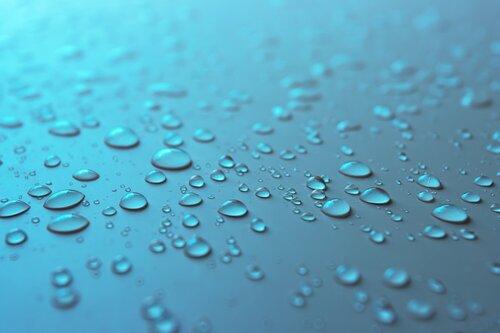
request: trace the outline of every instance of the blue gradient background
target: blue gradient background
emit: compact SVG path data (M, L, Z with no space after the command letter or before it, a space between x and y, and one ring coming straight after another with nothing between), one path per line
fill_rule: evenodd
M161 295L163 304L180 323L180 332L236 332L500 332L500 277L489 272L488 263L500 261L498 216L488 208L499 200L497 186L481 189L472 183L477 175L488 175L498 184L499 157L485 149L499 129L498 108L500 82L499 1L369 1L270 0L142 1L1 0L0 5L0 116L15 115L24 123L20 129L0 129L0 199L22 199L32 206L25 215L0 220L0 237L16 226L27 232L29 240L17 248L0 243L0 332L149 332L149 325L140 315L141 303L146 296ZM91 226L80 234L64 236L48 233L46 224L60 213L47 210L26 192L36 183L50 182L53 191L72 187L83 192L91 205L73 208L91 221ZM143 181L153 153L164 146L160 118L171 108L185 122L179 134L199 170L168 171L168 183L156 187ZM307 112L293 111L293 120L281 122L273 117L272 107L288 105L289 97L281 79L290 76L313 78L312 65L323 64L332 70L332 76L317 78L321 99ZM429 214L436 206L448 202L467 209L472 221L466 226L480 236L476 241L432 240L419 235L427 224L438 224L451 235L462 227L438 221ZM326 217L315 206L306 185L305 171L332 178L327 195L350 202L354 214L342 220ZM209 241L214 252L203 260L189 259L158 231L166 214L160 210L167 203L173 210L171 231L188 239L195 233ZM76 307L63 311L51 306L50 273L58 266L67 267L74 276L73 288L82 295ZM379 179L394 200L388 209L404 217L402 223L394 223L383 208L367 205L342 190L351 182L364 189ZM99 128L81 128L81 134L67 139L48 134L51 123L36 121L35 112L51 106L58 120L69 120L79 125L89 115L99 119ZM408 142L390 122L379 121L372 113L374 105L386 105L395 110L399 104L418 104L422 112L414 116L397 116L410 123L414 139ZM415 196L424 189L406 179L420 162L445 185L432 204L423 204ZM104 145L104 135L117 126L128 126L139 134L142 144L131 150L115 150ZM227 181L219 184L208 179L220 156L228 153L251 168L243 177L230 170ZM204 204L193 208L179 207L180 189L194 173L203 175L208 186L194 191L204 197ZM214 225L219 205L231 197L245 202L251 214L242 219L228 219L220 226ZM402 267L412 275L410 286L397 291L382 285L382 274L388 266ZM406 303L414 297L434 304L437 316L426 322L415 321L406 313ZM399 317L392 327L374 321L372 305L380 296L389 299ZM289 305L290 293L317 276L324 281L300 310ZM148 197L149 207L141 212L126 212L117 206L127 187ZM357 268L364 277L359 285L347 288L333 280L335 266L345 263ZM338 173L339 166L350 159L364 161L375 173L367 179L350 179ZM169 82L187 89L186 98L154 98L147 88L155 82ZM488 93L493 105L478 109L461 107L460 100L468 88ZM485 310L462 321L453 321L446 312L446 304L457 303L467 307L475 301ZM302 221L291 203L283 199L279 186L297 189L301 212L313 212L318 219L312 223ZM248 93L253 100L236 112L227 112L221 107L235 89ZM437 85L440 64L453 64L460 82L455 88ZM134 265L131 274L116 276L109 268L115 255L126 255ZM400 59L415 67L418 73L410 78L393 78L389 66ZM234 236L243 253L228 265L220 261L229 236ZM385 243L377 246L360 229L363 224L390 233ZM96 170L102 177L94 182L80 183L70 176L81 167ZM278 151L303 144L309 152L291 161L280 160ZM416 89L408 94L387 93L388 83L412 81ZM429 276L441 279L448 289L445 295L432 294L424 283ZM245 278L245 266L258 263L267 276L256 283ZM216 136L215 142L203 144L191 139L197 128L209 128ZM361 314L353 310L356 290L365 290L371 299ZM196 213L202 225L194 230L183 228L180 221L183 213ZM253 233L248 226L253 217L263 218L270 230L264 234ZM255 159L251 153L259 142L270 143L276 152ZM95 276L84 265L90 255L103 260L100 276ZM264 137L253 132L252 125L258 121L272 125L275 132ZM168 250L156 256L147 247L153 238L165 240ZM461 193L476 191L484 200L475 206L460 201ZM343 134L337 130L336 123L346 120L362 125L359 130ZM324 141L320 146L307 143L307 125L317 129ZM45 157L58 154L64 164L52 170L43 166ZM252 194L258 186L268 186L273 196L267 201ZM120 211L113 218L101 215L102 208L112 205ZM148 110L143 104L154 100L163 107L159 112ZM355 156L344 156L339 148L345 144L355 150ZM459 133L465 127L474 137L465 141ZM310 273L302 277L295 271L304 264ZM241 182L250 185L250 193L237 191ZM284 175L277 180L269 175L272 167ZM199 110L200 100L212 105L209 111ZM405 163L397 157L402 150L410 157ZM112 230L104 226L109 220L115 224ZM127 237L120 233L130 227ZM417 238L408 242L409 233ZM39 217L38 225L30 220Z

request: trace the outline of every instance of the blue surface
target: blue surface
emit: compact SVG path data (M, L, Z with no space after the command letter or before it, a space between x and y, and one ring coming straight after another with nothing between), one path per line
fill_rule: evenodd
M424 1L217 0L197 1L123 0L119 1L1 0L0 5L0 217L0 291L0 332L427 332L500 332L499 152L500 30L498 1Z

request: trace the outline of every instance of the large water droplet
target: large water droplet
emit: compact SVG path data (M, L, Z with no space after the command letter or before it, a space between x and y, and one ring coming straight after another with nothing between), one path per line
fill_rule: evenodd
M309 189L316 190L326 190L326 184L323 178L319 176L312 176L307 180L306 185Z
M424 229L424 235L432 239L442 239L446 237L447 235L446 231L445 231L440 227L436 225L427 225Z
M247 214L248 210L245 204L238 200L233 200L235 199L231 200L228 200L223 203L218 210L219 213L226 216L233 217L241 217Z
M47 229L53 233L62 234L71 234L80 232L87 228L91 223L84 217L78 214L65 214L55 218L47 225Z
M76 206L82 202L85 196L81 192L74 190L69 189L65 190L62 190L54 193L49 196L44 203L44 207L48 209L59 210L68 209Z
M383 280L386 285L393 288L401 288L407 286L410 282L410 277L408 273L404 270L399 268L390 267L385 270L385 271L383 275Z
M0 218L4 218L13 217L21 214L29 210L30 206L26 203L20 200L10 200L0 204Z
M337 280L338 281L342 284L346 285L347 286L352 286L358 284L361 280L361 276L360 272L356 269L346 265L342 264L337 267L335 271L335 276Z
M77 171L72 175L74 179L81 181L92 181L96 180L100 177L98 173L90 169L81 169Z
M184 250L186 255L192 258L202 258L208 256L211 252L211 247L208 242L203 239L203 238L196 236L195 236L188 241Z
M262 280L265 276L265 274L263 270L257 265L251 264L252 265L248 265L245 269L245 275L249 280L254 281L258 281Z
M121 199L119 204L121 208L132 211L141 210L147 207L148 203L147 199L142 194L135 192L132 192L125 194Z
M407 304L407 310L410 316L417 320L419 320L423 321L431 319L435 314L435 309L431 304L427 302L414 299L411 299Z
M462 194L461 199L466 202L471 203L478 203L481 201L481 197L478 194L470 192L466 192Z
M453 205L449 204L445 204L440 206L439 206L433 210L432 215L437 218L445 222L454 223L466 223L469 218L467 214L463 209Z
M340 167L339 172L345 175L350 177L361 178L370 176L372 172L370 168L368 166L361 162L357 161L350 161L345 163Z
M194 228L199 226L200 222L198 218L194 215L190 214L185 214L182 220L182 223L185 227L190 228Z
M117 127L108 133L105 139L105 143L112 148L125 149L136 147L140 142L139 138L135 132L132 129L123 127Z
M191 165L192 161L188 153L180 149L176 148L164 148L157 151L153 156L151 162L154 166L161 169L172 170L179 170L187 168Z
M442 186L440 180L436 177L429 174L423 174L417 179L417 183L422 186L425 187L433 189L438 189L442 188Z
M76 136L80 134L80 130L77 126L72 123L68 121L60 120L62 121L58 121L51 126L49 130L49 133L56 136L65 137L69 137Z
M5 243L8 245L12 246L16 246L21 244L27 241L28 237L26 233L22 230L18 228L14 228L7 232L5 236Z
M112 272L118 275L124 275L128 273L132 270L132 264L130 260L126 257L122 255L117 255L113 260L111 264L111 268Z
M493 185L493 180L487 176L486 176L483 175L479 176L474 179L474 183L479 186L484 187L489 187Z
M163 172L158 170L153 170L149 172L148 172L145 177L145 181L150 184L156 185L164 183L167 181L167 178Z
M76 291L69 287L64 288L57 288L54 295L52 299L52 303L54 307L61 309L69 309L77 305L80 299L80 295Z
M189 207L190 206L195 206L200 205L203 201L203 199L198 194L189 192L184 194L183 194L179 202L180 205Z
M360 197L360 199L364 202L371 204L380 205L388 204L391 200L390 196L389 195L386 191L381 188L376 187L372 187L367 189L363 191Z
M37 184L30 188L28 192L29 195L35 198L42 198L52 193L51 189L48 186L40 184Z
M351 210L350 206L347 202L343 200L338 198L334 198L334 199L329 200L324 203L322 208L322 212L326 215L331 217L335 217L339 218L348 216L350 214Z

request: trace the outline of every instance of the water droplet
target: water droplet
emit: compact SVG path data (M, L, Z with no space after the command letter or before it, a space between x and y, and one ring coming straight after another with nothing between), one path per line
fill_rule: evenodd
M139 145L140 141L137 135L132 129L123 127L117 127L110 131L107 135L105 139L105 143L110 147L120 149L126 149L135 147Z
M55 294L52 299L53 306L59 309L69 309L77 305L80 299L80 294L71 288L67 287L65 288L58 288L55 290Z
M44 164L44 166L50 168L54 168L60 165L61 163L61 161L59 157L55 155L50 155L45 159Z
M51 126L49 130L49 133L56 136L65 137L71 137L76 136L80 134L80 130L77 126L72 123L68 121L60 120L62 121L58 121Z
M27 241L28 237L26 233L22 230L18 228L14 228L7 232L5 236L5 243L8 245L12 246L16 246L21 244Z
M356 269L346 265L342 264L337 267L335 271L335 276L337 280L338 281L342 284L348 286L352 286L358 284L361 280L361 276L360 272Z
M96 180L100 177L98 173L90 169L81 169L77 171L72 175L74 179L81 181L92 181Z
M306 185L309 189L316 190L326 190L326 186L327 187L323 178L319 176L313 176L307 179Z
M442 185L439 179L436 177L429 174L423 174L417 179L417 183L422 186L427 188L434 189L441 189Z
M427 225L424 229L424 235L432 239L442 239L446 237L448 235L447 234L443 229L436 225Z
M258 218L253 218L251 222L251 229L256 232L259 233L264 233L267 229L267 227L265 223L262 219Z
M30 209L30 206L26 203L20 200L10 200L0 204L0 218L4 218L13 217L24 213Z
M194 132L193 137L196 141L203 143L206 143L211 142L215 140L215 135L210 131L206 129L198 129Z
M407 310L410 316L417 320L424 321L431 319L435 314L435 309L431 304L427 302L414 299L411 299L407 304Z
M75 190L68 189L66 190L62 190L54 193L49 196L46 200L43 206L48 209L57 210L62 210L71 208L76 206L80 204L84 200L85 196L84 194L80 192Z
M184 151L180 149L176 148L164 148L157 151L153 156L151 162L154 166L161 169L170 170L179 170L184 169L189 167L192 163L191 157Z
M148 201L147 200L142 194L135 192L132 192L125 194L121 199L119 204L121 208L133 211L145 209L148 205Z
M28 192L29 195L35 198L42 198L52 193L51 189L48 186L44 185L38 184L30 188Z
M244 203L238 200L228 200L223 203L218 210L219 213L226 216L231 217L240 217L245 216L248 212L248 210Z
M111 267L112 272L118 275L124 275L128 273L132 270L132 264L128 258L122 255L119 255L114 258L112 262Z
M164 137L163 142L166 146L173 148L181 146L184 142L184 141L180 135L176 133L172 132L167 132Z
M433 292L437 294L443 294L446 292L446 288L444 284L439 280L435 278L429 278L427 281L427 285L429 289Z
M165 183L167 181L167 177L166 176L162 171L156 170L151 170L151 171L147 173L145 177L145 181L150 184L156 185Z
M435 199L432 193L425 191L421 191L423 192L419 192L418 197L419 200L423 202L428 203L433 202Z
M182 220L182 223L185 227L190 228L195 228L199 226L200 222L196 215L189 214L185 214Z
M250 264L252 265L248 265L245 269L245 275L249 280L254 281L258 281L262 280L265 276L265 274L262 270L258 265Z
M200 205L203 201L203 199L198 194L189 192L184 194L183 194L180 200L179 199L179 204L183 206L195 206Z
M494 184L492 179L486 176L482 175L477 177L474 179L474 184L475 184L482 187L489 187L493 185Z
M475 240L478 238L474 231L465 228L461 228L459 232L461 237L466 240Z
M370 176L372 172L370 168L368 166L361 162L357 161L350 161L345 163L339 168L339 172L344 175L351 177L360 178L362 178Z
M463 209L453 205L449 204L445 204L440 206L439 206L433 210L432 215L437 218L445 222L454 223L466 223L469 218L467 214Z
M481 197L478 194L470 192L466 192L462 194L461 199L466 202L471 203L478 203L481 201Z
M151 252L157 254L162 253L166 251L166 247L165 243L161 240L157 239L155 239L151 241L149 245L149 248Z
M271 196L271 194L269 190L265 187L260 187L256 189L255 194L258 197L264 199L270 198Z
M329 200L324 203L322 208L322 212L326 215L331 217L335 217L339 218L346 217L350 214L351 210L350 206L347 202L343 200L338 198L334 198L334 199Z
M91 223L84 217L78 214L65 214L55 218L47 225L47 229L53 233L62 234L71 234L80 232L87 228Z
M186 255L192 258L199 259L197 258L202 258L208 256L211 252L211 247L207 241L206 241L202 238L198 236L194 236L194 237L190 239L187 243L184 251Z
M117 211L114 207L110 206L106 207L102 212L102 214L105 216L114 216L117 212Z
M381 188L376 187L372 187L367 189L363 191L360 197L360 199L364 202L371 204L379 205L383 205L388 204L391 200L390 196L389 195L386 191Z
M220 157L218 161L219 165L224 168L233 168L235 165L235 163L232 157L228 155L224 155Z
M386 325L391 325L395 323L397 319L397 316L391 304L386 300L382 298L377 300L376 301L373 308L375 320L380 323Z
M373 242L377 244L381 244L385 242L385 236L383 232L375 231L377 230L372 230L369 234L369 239Z
M224 171L223 171L219 169L216 169L211 172L210 177L213 180L219 182L225 181L226 179L226 175L225 177Z
M201 188L205 186L205 182L202 176L198 175L193 175L189 180L189 185L195 188Z
M51 273L51 282L54 287L59 288L67 287L72 283L73 279L73 277L70 271L66 268L62 267L59 267Z
M383 275L383 280L386 285L393 288L402 288L407 286L410 282L410 277L408 273L404 270L399 268L390 267L385 270L385 271Z

